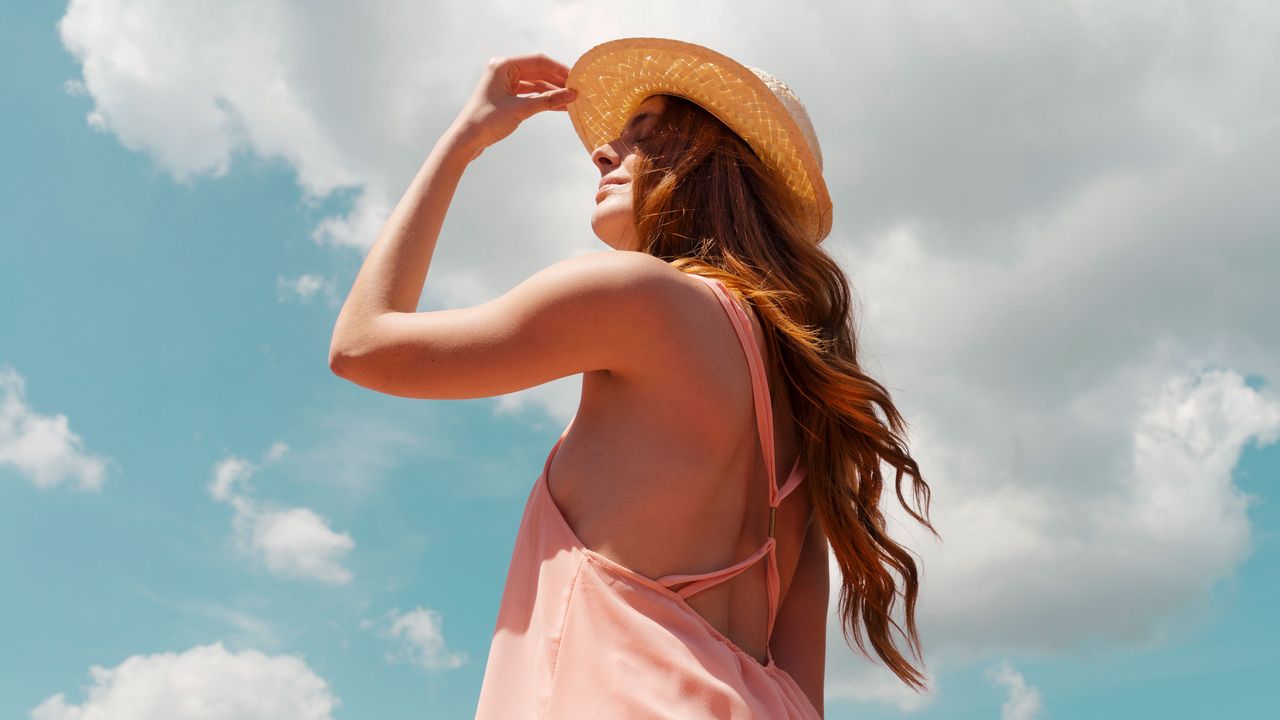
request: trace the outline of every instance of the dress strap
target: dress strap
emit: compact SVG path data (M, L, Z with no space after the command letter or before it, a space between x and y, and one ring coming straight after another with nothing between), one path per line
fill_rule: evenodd
M684 598L728 580L750 567L762 558L766 558L766 581L769 609L766 639L771 638L777 612L780 580L777 567L775 529L776 511L782 499L795 489L806 475L798 457L780 491L776 480L772 407L765 363L759 345L755 339L749 316L725 285L719 280L692 273L696 277L710 285L731 321L747 360L751 378L754 410L760 444L768 478L769 509L768 536L760 548L750 556L728 567L707 573L666 575L657 580L667 586L683 583L690 583L676 592Z
M668 586L684 583L690 583L676 591L682 598L687 598L699 592L729 580L752 566L773 549L775 542L774 538L769 537L761 547L750 556L730 566L706 573L682 574L674 574L663 576L657 580L662 584Z
M769 505L776 508L780 500L774 466L775 448L773 433L772 408L766 370L761 351L755 339L750 319L722 282L705 276L694 274L698 278L711 285L717 292L717 297L731 320L747 360L751 376L753 399L758 435L769 483Z
M797 488L806 475L806 470L801 464L801 455L798 454L786 481L779 491L778 496L779 502L787 497L791 492Z

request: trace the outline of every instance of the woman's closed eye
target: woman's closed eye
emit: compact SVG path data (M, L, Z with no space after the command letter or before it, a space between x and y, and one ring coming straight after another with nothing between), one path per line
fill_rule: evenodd
M640 134L633 139L632 144L634 146L642 146L647 147L650 143L658 138L659 133L653 130L647 130L641 134Z

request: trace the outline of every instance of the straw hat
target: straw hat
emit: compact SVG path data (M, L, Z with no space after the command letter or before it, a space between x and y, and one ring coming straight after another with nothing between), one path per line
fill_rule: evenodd
M639 37L618 39L594 46L581 56L571 68L564 86L577 90L577 98L566 107L573 126L588 152L617 138L633 110L650 95L669 94L689 99L711 113L741 137L773 171L778 173L804 209L811 239L818 244L831 232L832 204L822 174L822 158L819 143L805 108L787 85L763 70L742 64L707 47L672 39Z

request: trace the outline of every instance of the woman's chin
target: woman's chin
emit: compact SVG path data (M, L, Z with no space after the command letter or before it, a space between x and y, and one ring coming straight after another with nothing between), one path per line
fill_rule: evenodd
M633 233L628 232L628 218L620 218L617 213L597 213L592 216L591 224L593 231L597 238L608 245L617 249L623 249L629 241L628 239Z

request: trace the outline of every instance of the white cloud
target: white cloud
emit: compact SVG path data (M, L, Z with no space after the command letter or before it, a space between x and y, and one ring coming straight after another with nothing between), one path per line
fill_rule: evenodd
M853 660L842 650L845 646L832 615L828 628L827 678L826 699L847 698L859 701L893 706L904 713L921 710L931 705L939 697L936 674L926 667L924 672L926 687L925 691L915 691L886 670L881 670L879 665L866 666L867 660L858 654ZM838 586L838 575L832 574L832 587L833 596Z
M307 301L317 297L323 297L331 306L339 301L333 279L318 274L303 274L293 278L277 277L277 284L278 298L282 301L296 299Z
M282 442L277 441L271 445L264 457L267 462L275 462L281 459L288 453L289 449L288 445Z
M996 683L1004 688L1008 696L1002 707L1000 720L1035 720L1042 717L1043 703L1041 695L1038 689L1028 684L1023 676L1013 668L1008 661L1004 661L988 669L988 677Z
M1237 373L1211 369L1195 377L1172 376L1149 395L1136 398L1131 413L1111 418L1129 445L1122 458L1080 456L1060 472L1034 456L1017 461L1021 473L1013 476L995 447L986 455L962 451L963 432L923 421L917 435L922 469L935 486L935 523L943 539L939 545L913 529L899 510L889 508L895 528L922 557L923 575L919 615L926 656L933 669L972 662L996 652L1065 653L1093 640L1137 646L1160 642L1206 601L1210 589L1240 566L1249 551L1248 498L1232 483L1232 473L1246 444L1273 442L1280 434L1280 399L1246 385ZM833 696L892 702L906 709L922 707L934 696L916 696L881 668L847 653L832 653L827 690ZM1046 419L1011 428L1023 448L1045 448L1045 453L1057 452L1053 442L1089 430ZM1089 415L1094 398L1081 397L1070 415ZM835 649L844 645L833 616L828 642ZM1110 386L1108 400L1122 391Z
M844 75L808 103L826 150L837 215L831 246L856 287L864 366L889 387L909 423L912 451L933 487L940 546L894 512L895 529L923 556L922 633L932 673L1006 652L1067 654L1085 642L1145 646L1169 641L1203 610L1211 586L1231 576L1249 552L1247 504L1231 477L1246 444L1275 442L1280 338L1272 329L1280 306L1271 269L1280 266L1280 211L1265 190L1280 148L1280 109L1265 99L1280 67L1280 47L1259 40L1280 30L1280 11L1259 3L1211 13L1195 3L1070 3L1051 7L981 1L958 7L910 3L835 5L824 17L850 34L832 64ZM828 695L919 707L930 702L845 647L834 620L829 637ZM800 22L792 30L821 37L820 30ZM1272 383L1251 388L1244 376Z
M81 437L70 430L67 416L63 414L43 415L28 406L25 396L25 379L11 366L0 367L0 466L10 465L38 488L45 489L67 483L80 490L100 491L106 477L106 470L109 459L85 452Z
M229 457L216 464L213 473L213 480L209 486L209 491L212 498L219 501L229 502L235 493L238 484L241 492L249 490L246 486L248 478L253 474L255 468L251 462L237 457Z
M330 584L345 584L351 581L352 573L341 564L356 544L349 534L331 531L326 519L307 508L297 507L278 510L264 510L250 503L243 510L238 506L233 523L241 544L253 550L271 572L282 577L300 579L311 579Z
M366 628L381 625L380 633L385 637L400 641L396 652L387 654L386 659L390 662L408 662L428 670L450 669L460 667L468 661L466 652L453 652L446 649L442 628L442 617L438 611L420 606L407 613L401 613L398 608L394 608L378 621L362 620L361 627Z
M113 669L95 665L90 668L91 683L82 704L69 703L64 693L53 694L30 711L31 720L329 720L340 702L324 679L315 674L301 657L289 655L267 655L254 650L230 652L220 643L194 647L182 652L131 656Z
M234 512L232 523L236 547L258 559L272 574L289 579L306 579L337 585L349 583L354 576L342 563L355 545L355 541L349 534L336 532L330 528L328 520L306 507L279 508L265 505L252 496L247 480L259 469L254 463L237 457L229 457L216 464L208 488L212 499L232 505ZM264 463L276 462L288 451L287 445L277 442L266 452Z
M625 20L586 6L559 5L534 11L547 24L527 23L528 4L490 2L488 10L457 3L384 2L375 9L335 4L320 12L298 0L234 0L213 4L181 6L154 0L72 0L58 26L63 45L81 66L82 78L67 80L67 92L90 98L89 124L115 136L122 145L150 157L162 171L184 184L227 174L235 157L281 161L295 171L306 202L313 206L337 191L351 192L347 211L319 219L312 233L317 242L364 252L371 244L436 138L455 118L492 55L521 52L532 45L562 59L579 50L591 27L621 26ZM437 302L480 302L496 290L505 290L546 263L547 251L566 253L596 247L587 223L598 175L561 112L532 118L506 148L490 150L470 168L444 230L462 242L441 242L435 265L455 268L429 284L427 293ZM518 212L492 212L499 197L511 203L528 186L553 194L553 202L520 203ZM316 283L313 276L282 281L304 293ZM574 180L563 178L566 167L576 171ZM496 249L504 261L493 266Z

